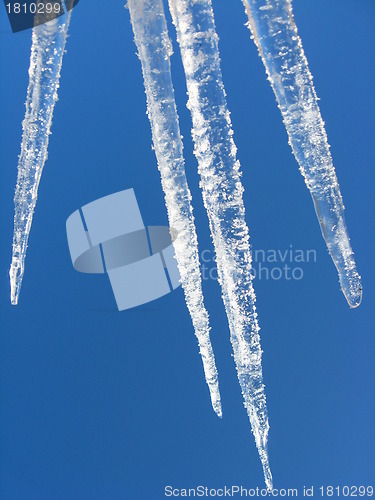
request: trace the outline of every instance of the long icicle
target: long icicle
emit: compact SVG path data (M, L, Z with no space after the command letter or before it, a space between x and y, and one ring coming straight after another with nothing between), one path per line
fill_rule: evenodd
M233 140L233 133L222 80L218 47L218 38L216 33L211 0L169 0L170 11L176 28L186 77L189 100L188 105L192 115L193 127L192 133L195 144L195 154L197 158L204 203L208 214L216 256L219 279L229 324L235 362L245 404L262 464L267 487L272 489L272 477L269 465L267 443L269 427L261 362L262 355L251 271L251 258L248 228L245 221L245 211L242 197L243 189L240 178L240 165L236 157L237 150Z
M71 12L67 14L32 29L32 43L25 117L22 125L23 129L23 134L18 165L18 175L14 200L15 208L12 261L10 271L11 297L11 303L17 305L24 273L25 261L29 235L36 203L39 184L46 159L54 107L57 100L57 92L59 85L60 74Z
M169 39L162 0L127 0L136 44L142 68L147 99L148 114L151 125L153 141L164 192L170 227L177 231L174 248L186 300L200 348L206 380L210 391L212 405L217 415L221 417L222 413L217 371L210 336L209 317L204 305L198 251L198 246L191 201L191 196L187 182L184 163L183 150L170 67L170 57L172 53L172 47Z
M312 78L293 16L291 0L242 0L249 20L248 25L265 67L283 117L291 146L312 197L324 239L338 272L341 288L351 308L355 308L360 304L362 297L361 279L357 271L344 217L344 206L330 152L323 120L322 119Z

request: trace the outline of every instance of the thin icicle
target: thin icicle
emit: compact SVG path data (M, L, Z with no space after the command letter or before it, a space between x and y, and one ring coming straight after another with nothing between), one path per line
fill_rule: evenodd
M213 242L215 247L219 279L229 323L234 356L243 396L263 468L267 487L272 489L272 480L267 451L267 442L269 427L262 373L261 360L262 355L251 271L251 259L248 230L245 220L245 211L242 198L243 190L240 178L240 165L236 157L237 150L233 140L233 133L222 80L218 47L218 39L215 28L211 0L169 0L170 9L177 32L186 78L189 98L188 105L192 115L195 152L198 162L204 203L208 214Z
M357 271L344 218L344 206L329 147L323 121L320 112L312 78L293 16L291 0L242 0L249 20L248 26L261 56L283 117L291 146L312 197L323 235L330 254L338 271L341 288L351 308L360 305L362 297L361 279Z
M33 28L32 43L25 118L22 125L23 129L23 134L21 146L21 153L19 158L17 183L14 201L15 209L12 262L10 270L11 300L12 304L17 305L23 277L28 240L37 198L38 188L45 162L47 158L47 151L54 107L57 100L57 92L59 85L60 74L66 39L71 13Z
M185 172L182 141L180 131L170 68L171 44L168 35L162 0L128 0L128 4L139 57L141 62L147 99L148 113L151 125L153 142L163 187L170 225L177 233L177 238L174 242L175 253L187 304L198 341L202 358L206 380L210 391L212 404L216 413L221 417L222 413L217 371L210 336L209 317L204 305L198 251L198 246L190 195Z

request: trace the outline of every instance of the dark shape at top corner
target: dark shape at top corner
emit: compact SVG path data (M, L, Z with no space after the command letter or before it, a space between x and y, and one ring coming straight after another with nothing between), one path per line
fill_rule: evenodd
M14 33L26 30L45 23L64 15L64 9L61 0L42 0L34 1L30 0L21 2L13 0L4 0L4 5L6 9L12 31Z
M67 11L69 11L71 10L78 4L79 0L64 0Z
M64 15L66 12L71 10L78 4L79 0L64 0L64 4L62 0L23 0L22 2L15 0L4 0L4 5L6 9L12 31L15 33L36 27Z

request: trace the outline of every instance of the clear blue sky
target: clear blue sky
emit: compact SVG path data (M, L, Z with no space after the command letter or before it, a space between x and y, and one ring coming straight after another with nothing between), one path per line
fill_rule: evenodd
M6 500L60 499L160 499L167 484L177 487L241 485L251 488L265 484L235 372L226 318L216 281L204 281L223 402L223 420L219 420L212 411L195 338L181 289L157 301L119 314L108 281L103 276L78 274L72 267L66 241L65 221L72 212L84 204L111 193L134 187L146 225L168 223L147 119L140 64L136 56L128 14L121 2L81 1L73 13L46 167L42 178L19 307L10 307L8 276L11 252L14 189L28 76L31 31L11 34L4 7L0 9L0 60L2 71L0 86L1 225L0 256L0 498ZM374 213L375 105L374 88L375 6L373 0L295 1L295 15L318 93L346 209L347 222L364 288L363 304L356 310L350 310L339 287L336 271L323 242L311 200L287 142L285 130L261 61L247 31L241 0L214 0L224 79L242 166L247 217L254 249L315 249L317 262L304 263L302 280L255 280L264 354L263 362L270 421L269 454L276 487L370 484L375 479L374 331L375 265ZM183 74L178 49L175 45L173 71L201 251L212 249L192 148Z

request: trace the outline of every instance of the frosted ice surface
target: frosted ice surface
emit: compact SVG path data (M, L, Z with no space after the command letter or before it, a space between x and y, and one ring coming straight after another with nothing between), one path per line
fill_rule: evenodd
M175 253L187 304L198 341L206 379L210 392L213 407L218 416L222 415L218 378L214 355L210 339L209 317L204 304L200 271L197 238L191 202L191 197L185 173L183 150L170 67L170 59L172 48L167 29L162 0L127 0L139 57L141 61L146 92L148 114L151 125L153 142L163 187L170 226L176 231L177 237L174 242Z
M221 72L217 37L212 9L211 0L169 0L170 11L176 28L186 77L189 100L188 105L192 115L193 127L192 131L201 182L204 204L208 214L211 232L216 254L218 272L224 304L228 318L235 362L245 404L262 464L267 487L272 489L272 477L269 465L267 446L269 426L262 372L261 359L262 355L251 271L251 259L248 228L245 221L245 211L242 197L243 189L240 178L240 165L236 157L237 150L234 142L230 116L227 106Z
M344 206L330 152L323 120L322 119L312 78L293 16L291 0L242 0L249 19L248 25L266 69L268 77L280 108L293 152L298 162L306 184L312 196L322 233L333 261L338 271L341 288L350 306L355 308L360 304L362 297L361 279L357 270L344 218Z
M12 304L17 304L19 297L24 271L28 240L37 198L38 189L44 165L47 158L47 152L54 107L56 102L63 56L71 13L33 28L32 43L25 117L22 125L23 129L21 152L19 157L17 182L14 200L15 208L12 261L10 271L11 297Z

